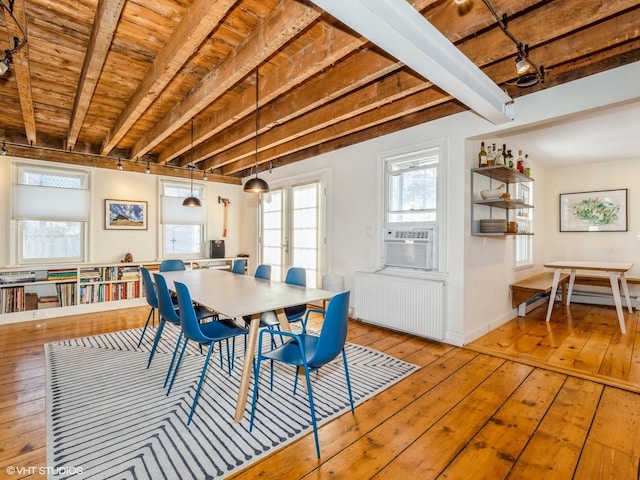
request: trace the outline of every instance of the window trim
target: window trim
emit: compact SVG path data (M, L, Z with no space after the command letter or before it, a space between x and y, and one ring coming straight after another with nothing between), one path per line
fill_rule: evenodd
M26 259L23 255L23 225L26 220L13 218L13 201L15 203L16 185L26 185L19 182L22 171L32 171L36 173L48 172L52 174L75 176L82 177L82 188L88 192L88 212L92 211L92 170L88 168L70 168L66 166L59 166L51 162L31 161L21 159L12 161L11 165L13 181L10 186L10 221L14 226L15 234L11 236L10 256L14 259L17 265L58 264L79 263L86 262L89 254L89 237L91 217L84 221L77 221L80 225L80 251L78 257L69 257ZM60 220L42 219L33 221L58 221Z
M395 267L384 267L384 233L389 228L406 229L435 228L437 233L437 270L427 271L421 274L430 277L438 277L447 271L446 259L447 255L447 206L448 158L448 137L439 137L417 144L408 145L403 147L379 153L378 158L378 203L379 207L377 236L377 267L391 270ZM396 222L389 224L387 220L387 180L386 161L391 158L407 158L420 152L428 150L438 148L436 221L420 222Z
M176 196L165 195L165 188L170 187L185 189L191 192L191 182L178 180L174 178L160 178L160 184L158 201L160 206L159 211L159 226L158 235L159 249L162 258L202 259L207 257L207 253L208 221L209 214L208 207L206 200L207 189L206 185L201 182L193 182L193 195L201 199L202 203L202 207L183 207L186 208L194 208L203 209L202 212L203 217L202 222L195 222L183 221L175 223L165 223L163 216L163 211L164 197L181 198ZM165 227L169 225L199 225L201 229L200 251L198 253L178 254L171 254L167 252L165 243Z

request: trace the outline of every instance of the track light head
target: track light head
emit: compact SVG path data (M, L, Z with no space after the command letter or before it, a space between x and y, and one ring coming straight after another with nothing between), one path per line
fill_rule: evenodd
M3 156L7 155L8 152L6 148L6 144L4 140L2 143L2 148L0 150L0 155Z

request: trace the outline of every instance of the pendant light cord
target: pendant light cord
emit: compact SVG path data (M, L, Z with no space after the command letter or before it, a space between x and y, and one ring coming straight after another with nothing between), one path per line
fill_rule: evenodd
M255 121L255 132L256 130L255 139L255 162L256 178L258 174L258 146L259 146L258 142L259 122L259 81L258 68L256 68L256 77L255 100L256 104Z

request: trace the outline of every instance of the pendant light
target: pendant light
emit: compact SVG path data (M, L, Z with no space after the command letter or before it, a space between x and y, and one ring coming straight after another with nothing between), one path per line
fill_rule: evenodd
M183 206L190 207L201 207L202 205L201 200L193 195L193 170L196 168L193 164L193 159L194 155L193 144L194 143L193 138L194 133L193 118L191 120L191 159L192 161L188 168L189 168L190 172L191 188L190 187L191 194L189 197L185 198L183 202Z
M259 112L258 101L259 83L258 68L256 68L256 83L255 81L256 97L255 126L256 127L255 140L255 177L247 181L244 186L244 191L251 193L268 193L270 189L266 181L258 177L258 143L259 121Z

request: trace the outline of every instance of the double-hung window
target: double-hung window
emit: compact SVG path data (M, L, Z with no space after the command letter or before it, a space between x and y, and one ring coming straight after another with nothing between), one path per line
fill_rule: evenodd
M207 207L204 201L204 186L194 185L192 192L189 184L175 181L163 181L161 190L162 240L163 258L201 258L205 256L205 227L207 220ZM191 196L201 199L202 207L190 207L182 205L184 198Z
M445 141L441 140L425 144L412 150L383 156L384 187L384 210L382 244L382 264L386 267L399 267L423 270L438 270L440 253L438 247L440 243L439 222L444 216L441 187L443 183L443 158L445 154Z
M17 169L17 179L13 193L13 218L17 221L18 241L18 263L85 261L86 225L89 219L90 207L89 172L80 170L45 167L34 165L18 164Z
M386 226L421 225L433 224L437 221L439 148L435 147L411 153L392 157L385 158L386 198Z
M533 236L526 234L533 231L533 209L516 209L516 221L518 225L518 231L522 232L526 235L516 235L516 240L514 264L515 268L529 266L533 264ZM525 204L533 204L533 183L518 183L516 186L516 199L522 199Z

